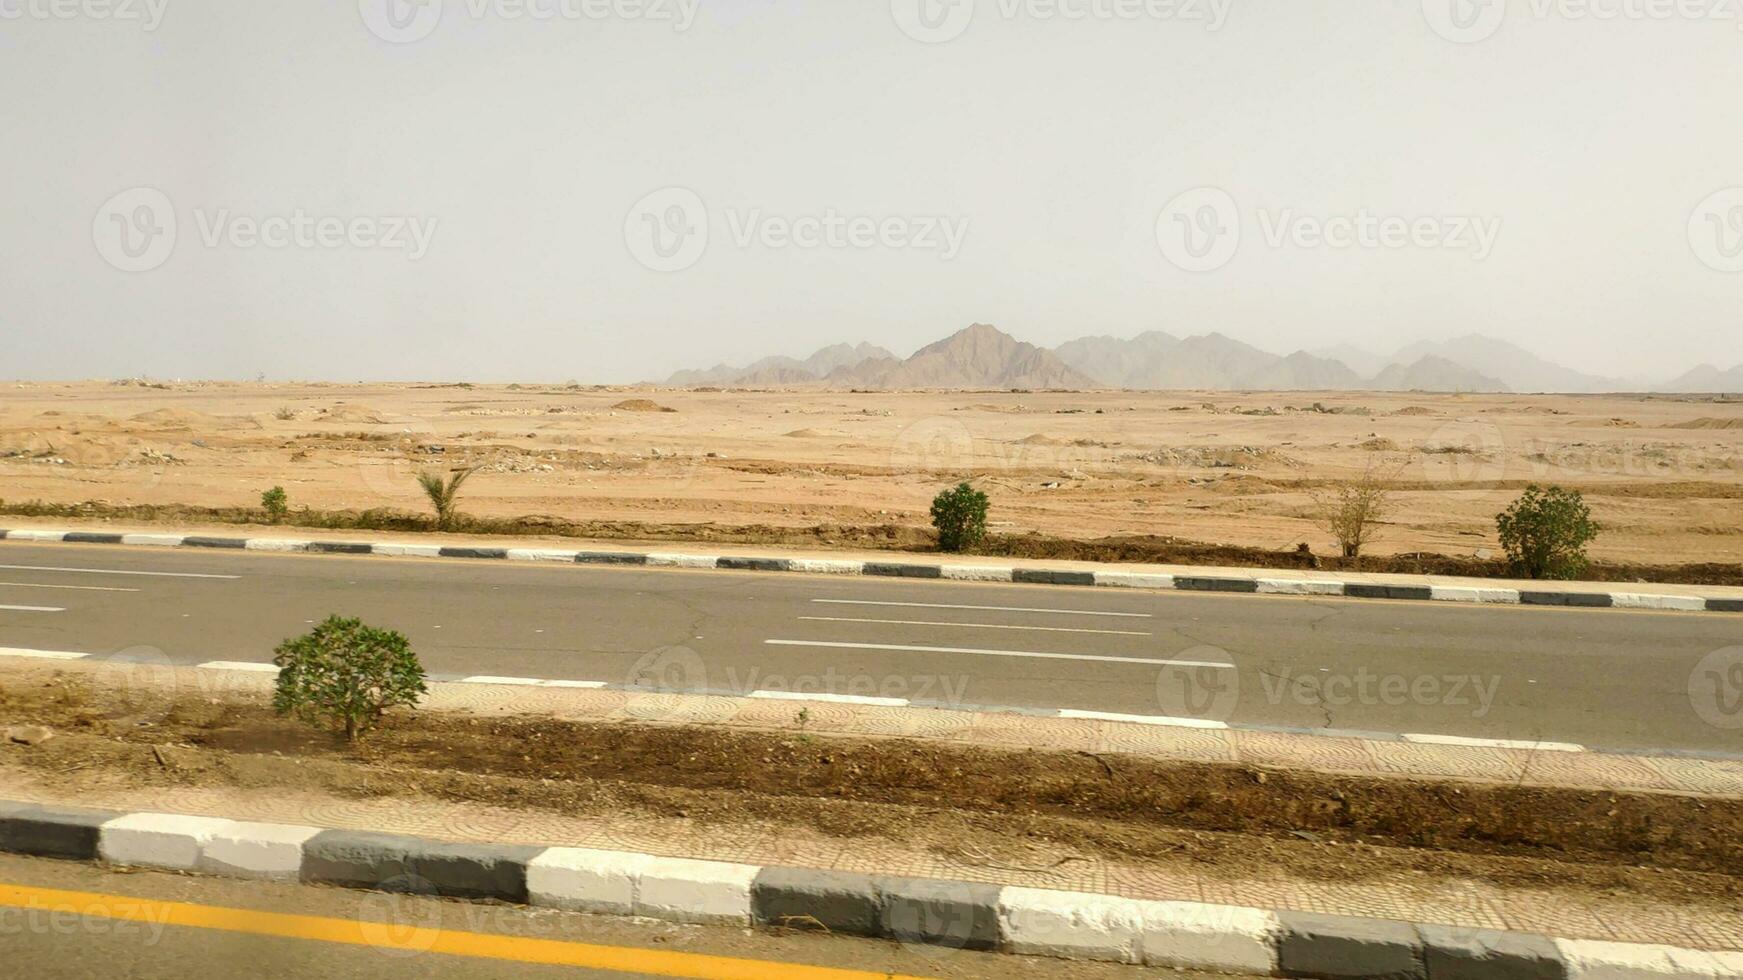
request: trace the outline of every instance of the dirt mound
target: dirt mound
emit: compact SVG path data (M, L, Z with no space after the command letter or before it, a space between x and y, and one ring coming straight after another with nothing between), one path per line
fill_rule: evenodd
M1367 440L1359 444L1359 448L1369 451L1377 452L1384 451L1397 451L1400 447L1395 441L1384 437L1375 437Z
M806 428L791 431L784 433L784 437L789 438L801 438L805 439L816 438L822 438L826 435L818 430Z
M675 413L676 410L659 404L649 399L629 399L617 403L611 407L615 410L629 412L664 413Z
M1430 416L1438 414L1435 410L1421 406L1408 406L1389 413L1391 416L1403 416L1407 417L1422 416Z
M1673 424L1667 428L1687 430L1728 430L1743 429L1743 418L1736 418L1728 419L1708 417L1703 417L1685 422Z
M130 417L128 421L158 428L190 428L195 425L211 421L210 417L198 412L174 407L165 407L136 414Z
M1020 444L1028 445L1059 446L1069 444L1066 440L1039 433L1037 433L1016 441Z
M367 424L386 424L387 421L380 412L366 405L342 402L322 411L321 421Z

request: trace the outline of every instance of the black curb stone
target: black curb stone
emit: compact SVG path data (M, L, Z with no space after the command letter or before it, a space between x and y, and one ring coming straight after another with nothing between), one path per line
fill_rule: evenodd
M579 564L626 565L647 565L648 558L646 554L579 552L574 560Z
M1258 589L1258 581L1253 579L1242 579L1199 577L1176 577L1173 582L1177 590L1240 593L1256 593Z
M786 559L776 559L738 557L719 557L716 562L716 567L720 569L767 572L781 572L790 571L791 565Z
M500 900L520 904L527 904L526 865L546 849L533 846L445 843L404 836L367 832L329 830L315 835L304 844L301 871L303 881L405 893L439 895L444 897Z
M1428 587L1368 584L1364 583L1344 583L1344 593L1345 597L1373 599L1427 601L1432 600L1432 590Z
M932 579L942 579L942 567L934 565L917 565L882 563L866 563L863 567L862 574L869 576Z
M1610 608L1613 604L1613 597L1607 593L1582 593L1560 592L1520 591L1520 604L1529 605L1560 606L1594 608Z
M507 549L497 548L442 547L438 553L440 557L445 558L503 560L507 559Z
M1407 923L1288 912L1277 913L1283 930L1278 940L1279 969L1284 976L1333 980L1428 980L1422 940L1416 929Z
M1093 572L1057 571L1019 568L1013 570L1013 582L1027 584L1035 584L1069 586L1095 586L1095 581Z
M0 540L4 540L10 532L7 530L0 530Z
M1736 613L1743 612L1743 599L1721 599L1711 598L1706 601L1706 609L1711 612L1727 612Z
M63 541L71 543L106 544L121 544L123 535L115 533L69 532L64 536Z
M50 807L0 801L0 852L66 859L96 860L97 856L101 824L123 815L119 812L81 808Z
M1424 941L1426 970L1431 980L1567 980L1567 967L1553 943L1545 937L1489 930L1479 930L1430 925L1415 927Z
M755 920L764 924L780 924L786 921L818 922L834 933L989 952L998 948L1001 939L997 914L999 886L937 880L899 878L803 869L763 868L752 885L752 909Z
M373 545L364 543L323 542L318 541L309 543L307 550L311 552L322 553L360 555L368 555L373 553Z
M198 536L188 536L183 539L182 546L191 547L225 549L244 549L247 543L246 539Z

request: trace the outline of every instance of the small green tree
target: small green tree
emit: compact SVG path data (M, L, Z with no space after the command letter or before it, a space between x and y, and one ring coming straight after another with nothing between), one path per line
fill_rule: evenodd
M331 616L308 634L283 641L275 651L274 663L279 667L273 704L275 711L313 725L341 725L349 742L376 726L386 709L398 706L412 707L426 691L424 670L405 637L397 632L369 627L358 620Z
M273 524L279 524L284 521L288 513L288 497L282 486L275 486L261 494L261 506L267 513Z
M436 514L437 530L451 530L455 524L458 516L457 501L460 488L475 471L472 467L452 471L446 481L439 472L425 471L418 474L419 484L431 502Z
M966 481L954 487L938 493L932 504L931 516L939 538L939 548L949 552L959 552L977 545L985 538L989 501L986 494L976 490Z
M1497 519L1500 540L1515 570L1534 579L1572 579L1582 573L1589 564L1585 548L1601 532L1601 526L1593 520L1581 493L1556 486L1544 487L1533 484Z

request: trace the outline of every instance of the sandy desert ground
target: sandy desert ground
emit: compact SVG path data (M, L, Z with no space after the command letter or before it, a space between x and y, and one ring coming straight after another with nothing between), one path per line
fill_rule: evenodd
M1321 555L1333 552L1331 537L1313 522L1312 489L1375 467L1401 484L1390 521L1372 550L1484 557L1496 549L1493 516L1529 481L1582 488L1607 531L1592 551L1596 558L1655 563L1743 561L1743 401L1688 397L1273 393L866 393L511 386L83 382L6 384L0 391L0 500L251 507L272 484L284 486L294 509L424 508L414 476L422 468L479 465L465 496L466 511L487 516L546 514L577 520L776 526L926 524L929 499L946 482L969 476L992 495L994 528L1081 538L1136 533L1278 550L1308 541Z

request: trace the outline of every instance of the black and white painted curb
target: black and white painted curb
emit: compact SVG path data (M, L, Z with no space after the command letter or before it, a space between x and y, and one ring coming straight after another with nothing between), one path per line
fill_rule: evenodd
M1095 570L1060 570L992 565L926 564L826 559L717 556L659 552L639 553L602 551L451 546L382 542L337 542L288 539L38 530L0 530L0 540L223 549L269 552L519 561L592 565L694 568L956 581L1329 597L1485 604L1743 613L1743 598L1723 598L1632 592L1596 592L1423 584L1382 584L1331 579L1268 578L1258 574L1202 576L1131 572L1111 568Z
M801 926L925 946L1283 977L1400 978L1407 980L1633 980L1637 978L1743 978L1743 953L1542 937L1524 934L1238 907L1155 901L997 885L712 862L576 848L442 842L406 836L156 813L129 813L0 802L0 851L133 867L249 878L277 879L700 924Z

